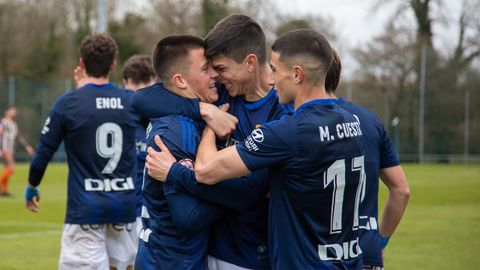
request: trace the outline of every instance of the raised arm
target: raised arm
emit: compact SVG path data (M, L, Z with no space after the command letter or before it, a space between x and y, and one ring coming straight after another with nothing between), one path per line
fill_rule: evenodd
M153 85L135 92L132 97L132 107L143 116L147 118L156 118L171 115L183 115L195 119L201 119L199 99L187 99L177 95L165 89L161 83L157 83Z

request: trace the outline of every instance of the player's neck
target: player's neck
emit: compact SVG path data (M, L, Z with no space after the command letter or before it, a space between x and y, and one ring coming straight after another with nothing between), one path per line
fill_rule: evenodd
M295 99L294 104L294 110L298 109L301 105L310 101L320 99L328 99L333 98L327 94L323 85L319 86L316 86L306 85L300 89L299 90Z
M108 84L109 82L109 81L108 77L97 77L99 78L93 77L86 77L84 81L86 85L87 84L92 84L99 85Z
M244 96L244 99L249 102L254 102L259 100L268 95L268 94L271 90L273 87L273 81L271 84L269 80L268 81L269 75L267 68L266 70L266 65L258 69L258 71L255 75L252 81L252 83L248 88L252 90L246 92Z

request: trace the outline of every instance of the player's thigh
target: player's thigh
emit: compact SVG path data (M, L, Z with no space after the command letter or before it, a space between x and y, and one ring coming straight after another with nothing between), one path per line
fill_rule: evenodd
M129 265L133 265L135 260L135 256L137 251L138 241L137 225L135 221L134 223L120 224L108 224L106 234L106 241L107 251L110 263L110 265L120 270L126 269Z
M13 170L15 169L15 163L14 156L13 152L4 151L3 154L5 162L6 167L7 167Z
M208 256L208 270L249 270L248 268L244 268L230 263L211 256Z
M63 270L74 269L109 269L109 266L105 242L106 235L105 233L105 225L94 225L64 224L62 235L62 243L59 264L59 269Z

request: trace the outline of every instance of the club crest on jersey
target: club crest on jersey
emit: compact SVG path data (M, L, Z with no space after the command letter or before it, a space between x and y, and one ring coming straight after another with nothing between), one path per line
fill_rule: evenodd
M194 161L193 161L190 159L183 159L179 161L178 162L178 163L186 167L191 170L194 170Z

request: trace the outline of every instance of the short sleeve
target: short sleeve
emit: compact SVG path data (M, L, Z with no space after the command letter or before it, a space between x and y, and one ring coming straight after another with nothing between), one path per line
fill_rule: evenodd
M256 170L269 167L273 165L282 163L295 156L297 144L296 143L296 127L292 125L295 122L289 117L277 121L271 122L253 130L249 136L243 141L245 142L236 145L238 153L245 164L250 171L256 171Z

